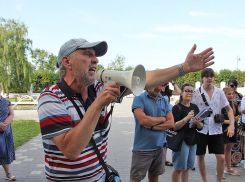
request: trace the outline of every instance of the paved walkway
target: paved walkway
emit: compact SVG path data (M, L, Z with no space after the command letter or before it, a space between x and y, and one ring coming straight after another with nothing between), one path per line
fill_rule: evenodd
M114 110L112 121L112 127L109 134L108 149L108 163L110 164L118 170L121 176L123 182L129 182L129 174L131 162L131 152L133 144L134 132L134 121L131 109L132 98L125 98L122 104L116 104ZM23 182L42 182L46 181L45 177L44 164L44 154L41 139L41 135L38 135L28 142L16 150L16 160L10 165L12 173L16 176L18 181ZM215 170L216 166L216 160L214 156L209 154L205 156L207 176L209 182L215 182L216 180ZM37 112L35 111L21 111L15 110L15 119L32 119L38 121ZM234 169L238 170L241 175L240 177L227 175L224 181L229 182L245 182L245 170L241 167L237 167ZM173 168L167 166L164 174L160 176L159 181L164 181L171 182L171 175ZM195 165L196 169L195 171L190 171L189 178L190 182L202 181L199 173L197 165ZM0 182L7 181L3 179L4 175L4 172L2 168L0 168ZM168 150L167 157L168 160L171 160L171 150ZM144 182L148 181L146 178L142 181Z

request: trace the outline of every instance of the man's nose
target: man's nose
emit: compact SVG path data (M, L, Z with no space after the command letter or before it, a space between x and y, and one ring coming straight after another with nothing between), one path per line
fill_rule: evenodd
M97 57L93 57L91 61L93 63L99 63L99 61Z

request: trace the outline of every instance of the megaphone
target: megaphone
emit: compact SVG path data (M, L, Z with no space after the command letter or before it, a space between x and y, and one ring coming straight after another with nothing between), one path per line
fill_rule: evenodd
M96 74L96 79L99 81L104 83L105 85L111 83L111 82L115 82L119 85L124 86L130 89L135 96L139 96L143 91L145 87L146 81L146 76L145 67L144 69L143 65L137 65L133 70L129 71L118 71L108 70L102 69L104 70L99 70Z

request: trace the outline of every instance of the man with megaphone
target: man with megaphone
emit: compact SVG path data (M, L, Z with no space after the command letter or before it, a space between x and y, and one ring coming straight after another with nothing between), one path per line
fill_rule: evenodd
M99 61L97 57L103 56L107 51L107 43L104 41L90 43L84 39L71 39L61 46L56 64L60 72L60 82L44 89L39 97L38 108L38 112L45 155L45 164L46 178L50 181L95 181L100 182L108 181L108 175L99 161L107 158L107 141L109 128L106 107L113 102L120 102L122 97L131 93L131 90L117 84L117 80L112 80L113 82L104 85L96 80L95 74L97 67ZM188 54L184 63L169 68L146 72L146 80L145 89L152 88L161 85L187 73L200 70L213 64L212 58L214 59L212 48L209 48L198 54L194 54L197 45L194 45ZM140 85L141 75L133 72L131 77L131 86ZM98 149L102 159L99 160L97 155L94 151ZM111 181L119 180L117 177Z

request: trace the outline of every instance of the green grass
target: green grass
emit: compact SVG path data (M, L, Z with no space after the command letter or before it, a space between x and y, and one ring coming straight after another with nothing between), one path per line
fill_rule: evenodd
M36 136L40 133L40 127L39 122L35 122L34 120L13 120L11 123L13 134L15 146L16 151L17 150L19 146L20 146L27 142L31 139Z

